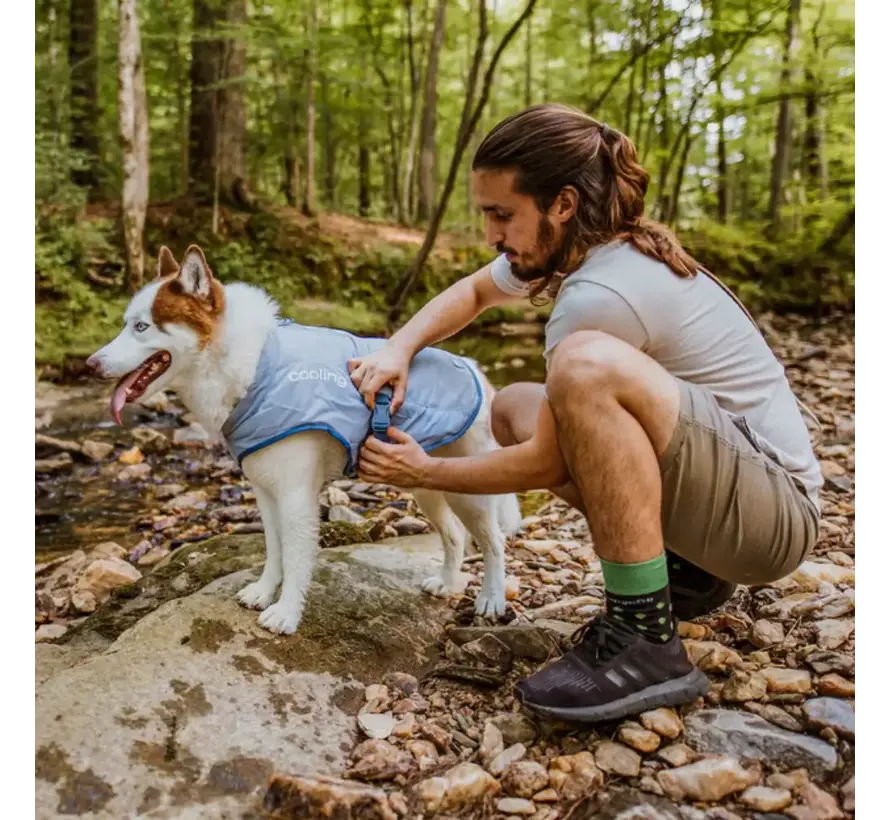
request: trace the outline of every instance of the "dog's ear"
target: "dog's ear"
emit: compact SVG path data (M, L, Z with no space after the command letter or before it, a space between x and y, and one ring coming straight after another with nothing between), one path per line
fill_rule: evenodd
M166 246L162 246L159 252L158 263L158 271L157 278L163 278L172 274L176 274L179 270L179 266L176 261L171 251Z
M207 299L210 295L213 276L202 251L197 245L191 245L187 250L181 264L178 279L184 291L200 298Z

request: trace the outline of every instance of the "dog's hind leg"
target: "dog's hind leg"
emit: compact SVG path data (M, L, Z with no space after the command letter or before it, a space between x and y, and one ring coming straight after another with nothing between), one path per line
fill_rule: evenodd
M261 486L253 486L264 530L266 547L266 560L260 578L242 589L237 596L238 600L247 607L257 609L266 609L272 602L282 579L282 556L278 516L274 496Z
M452 511L442 492L427 490L413 490L412 494L425 516L431 521L441 537L444 549L444 558L441 576L432 576L424 581L422 585L423 590L434 596L443 597L462 593L466 586L467 580L462 576L461 569L463 560L465 543L468 538L468 534L461 522Z
M469 495L446 493L445 497L451 508L470 533L483 553L485 573L482 588L476 598L475 609L477 614L490 618L502 615L506 610L505 587L505 558L504 551L505 539L499 523L498 499L494 496L480 495Z

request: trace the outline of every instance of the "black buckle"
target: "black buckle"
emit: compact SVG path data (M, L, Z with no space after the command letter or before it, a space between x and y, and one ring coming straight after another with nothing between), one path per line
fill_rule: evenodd
M391 424L391 415L390 406L392 401L393 389L388 385L384 385L377 393L375 397L375 404L371 418L371 429L373 434L379 441L390 442L387 432Z

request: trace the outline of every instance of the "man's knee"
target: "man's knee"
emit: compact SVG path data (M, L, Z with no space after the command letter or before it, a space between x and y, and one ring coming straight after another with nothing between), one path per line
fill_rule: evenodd
M628 362L629 356L634 350L630 345L610 335L597 331L580 331L571 335L559 344L551 359L547 381L547 393L551 403L564 406L568 401L581 399L588 402L602 396L619 385L632 364Z
M517 413L526 408L530 397L528 387L530 386L522 383L514 383L503 388L497 392L492 402L490 413L492 431L498 443L502 446L509 446L519 443L522 439L516 428Z

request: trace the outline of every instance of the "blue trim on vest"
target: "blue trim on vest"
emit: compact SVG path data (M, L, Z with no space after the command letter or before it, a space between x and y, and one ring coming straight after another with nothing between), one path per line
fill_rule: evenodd
M349 442L331 426L322 423L299 425L288 429L274 436L248 448L239 455L238 463L240 468L244 459L251 454L275 443L298 433L309 431L323 431L330 435L343 446L346 452L346 466L343 471L345 475L352 475L354 470Z

